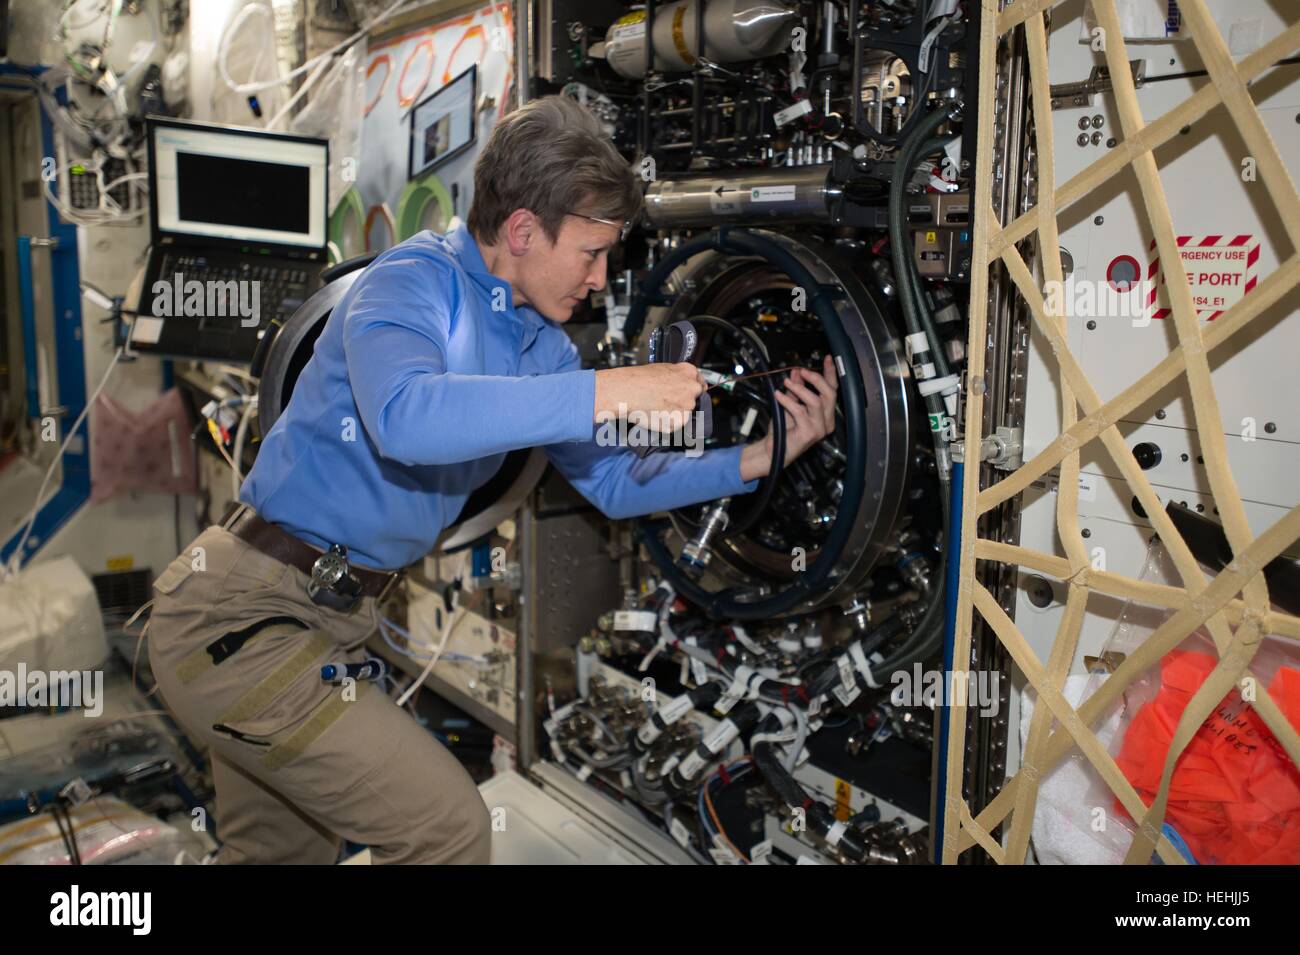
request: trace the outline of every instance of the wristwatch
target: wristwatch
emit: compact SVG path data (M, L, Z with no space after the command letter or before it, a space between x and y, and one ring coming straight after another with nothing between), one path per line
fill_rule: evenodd
M342 611L349 611L358 602L362 589L362 583L349 569L346 545L334 544L314 562L310 581L307 588L310 599L318 604Z

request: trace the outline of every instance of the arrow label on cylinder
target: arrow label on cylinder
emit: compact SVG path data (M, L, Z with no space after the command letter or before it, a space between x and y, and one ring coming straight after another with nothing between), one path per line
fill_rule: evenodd
M749 190L745 188L738 181L722 182L709 195L711 212L716 215L736 214L740 212L742 195L747 195Z

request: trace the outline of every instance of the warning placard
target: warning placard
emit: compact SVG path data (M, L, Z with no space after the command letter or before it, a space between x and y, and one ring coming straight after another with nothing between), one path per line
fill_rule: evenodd
M1252 235L1199 235L1176 237L1198 316L1205 321L1212 321L1251 291L1255 284L1255 266L1259 257L1259 245ZM1150 260L1147 272L1148 304L1153 318L1162 319L1171 317L1168 289L1153 239L1149 247Z

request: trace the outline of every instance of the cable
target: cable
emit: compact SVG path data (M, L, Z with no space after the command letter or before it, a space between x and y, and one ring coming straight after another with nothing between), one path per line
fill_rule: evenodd
M459 603L459 590L454 590L452 601L452 610L444 629L438 646L417 679L397 701L399 707L403 706L406 702L423 683L438 662L453 632L463 620L471 608L469 606L461 607ZM474 597L481 596L481 592Z
M54 801L49 807L69 857L69 864L79 866L83 864L77 845L73 821L65 806L59 801Z
M316 68L320 62L346 50L369 33L372 29L395 15L401 9L421 0L397 0L374 19L362 25L360 29L328 50L308 60L285 75L272 80L244 83L236 83L230 75L227 61L231 39L249 16L256 12L273 18L273 9L267 3L251 3L243 7L227 27L220 42L217 57L218 73L228 88L236 93L246 96L285 84L302 74Z
M120 346L114 354L112 359L102 378L74 423L68 430L45 475L35 497L35 502L28 516L26 525L16 547L5 565L2 580L18 572L21 567L23 550L37 518L45 491L52 476L78 429L87 416L105 387L123 355L123 350Z
M910 247L906 241L906 187L910 179L920 145L926 144L941 125L950 120L949 111L941 108L925 117L901 147L891 182L888 210L891 256L893 260L899 301L903 309L903 317L909 333L926 332L938 377L949 375L947 361L936 338L932 340L919 311L915 288L912 284L912 269L908 253Z
M41 187L46 198L58 211L62 217L78 225L90 226L121 222L128 223L143 217L148 212L147 201L137 201L134 213L123 208L111 195L111 190L123 183L135 184L147 180L149 174L142 172L129 173L105 183L103 179L103 165L106 159L93 157L89 159L72 158L55 166L53 177L48 180L42 177ZM61 174L75 166L80 166L95 175L99 197L98 209L77 209L66 205L51 188L50 183L58 180ZM147 190L138 184L132 186L147 197Z
M240 467L242 463L242 453L252 419L256 413L258 402L257 395L252 395L245 403L236 432L231 454L232 476L232 496L238 500L242 478Z

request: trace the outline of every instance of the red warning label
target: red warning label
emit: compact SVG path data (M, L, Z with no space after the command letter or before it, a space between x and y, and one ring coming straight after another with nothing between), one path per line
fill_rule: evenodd
M1198 316L1206 321L1212 321L1251 291L1256 284L1255 267L1259 257L1259 245L1252 235L1202 235L1198 236L1178 236L1177 241ZM1153 318L1163 319L1171 316L1168 290L1154 239L1149 247L1150 260L1147 271L1147 300Z

